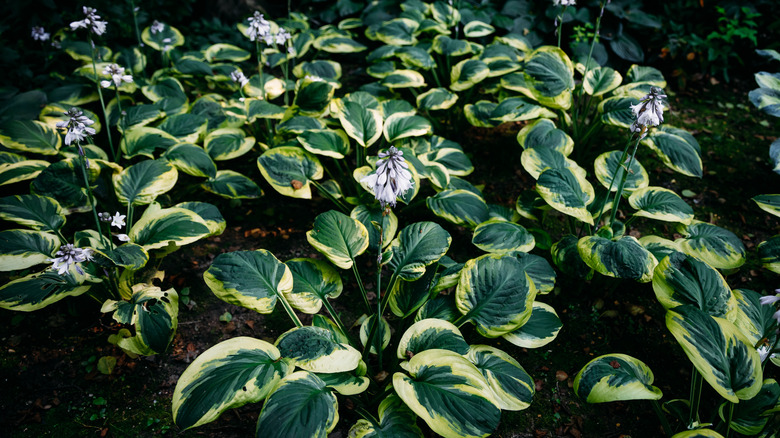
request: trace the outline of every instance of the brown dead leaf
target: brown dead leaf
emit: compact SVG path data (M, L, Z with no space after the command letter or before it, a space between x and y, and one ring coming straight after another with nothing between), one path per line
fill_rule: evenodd
M555 376L558 381L564 381L568 378L568 374L564 371L560 370L557 370Z
M304 184L300 181L296 180L292 180L291 182L291 186L296 190L298 190L302 188Z

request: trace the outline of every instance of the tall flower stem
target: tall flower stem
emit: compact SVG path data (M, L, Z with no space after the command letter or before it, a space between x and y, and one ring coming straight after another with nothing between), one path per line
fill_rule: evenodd
M266 100L265 86L263 70L263 56L259 39L256 39L256 47L258 62L258 71L260 82L260 86L261 100Z
M359 287L364 303L368 312L371 313L371 307L368 300L366 291L359 272L355 263L355 259L352 259L352 269Z
M129 0L131 7L133 17L133 21L137 42L139 46L139 51L141 46L143 48L143 43L141 38L141 34L139 29L137 17L137 12L134 0ZM146 65L146 61L144 56L141 56L141 67L143 76L146 77L146 73L145 69Z
M124 120L121 103L121 100L118 86L115 83L114 87L116 92L116 96L118 116L119 120L123 120L123 128L121 133L122 135L121 137L115 153L113 154L115 163L118 159L120 157L121 147L124 137Z
M608 199L615 181L617 175L613 175L610 185L607 191L607 194L604 199L600 208L599 213L595 218L596 224L597 226L599 220L603 213ZM620 159L620 163L624 163L628 153L628 150L631 144L631 140L632 136L627 142ZM543 219L542 224L545 223Z
M563 23L563 17L565 13L568 6L564 6L561 12L558 16L558 21L557 38L558 36L557 47L560 48L561 46L562 31Z
M611 216L610 221L610 226L614 223L617 213L618 208L622 195L627 177L633 163L636 151L641 140L641 134L635 142L633 150L630 159L625 167L624 171L621 177L614 199L613 203ZM623 167L625 160L623 156L619 165Z
M689 402L690 404L689 420L688 424L690 425L694 422L698 421L699 416L698 412L701 395L703 379L701 375L694 366L692 370L692 378L690 396Z
M284 296L280 293L281 294L277 294L278 297L288 315L293 322L298 328L303 327L302 323L293 309Z
M79 151L79 165L84 182L87 191L88 201L91 207L96 227L100 236L101 243L104 247L108 247L105 241L105 237L101 231L101 225L95 205L94 197L89 181L86 169L87 165L81 146L77 144Z
M112 155L112 161L116 162L116 156L114 150L110 129L110 125L108 115L104 101L104 99L98 76L95 57L97 49L91 36L89 38L89 43L92 48L91 55L92 60L93 72L96 83L102 110L103 112L106 128L106 134L108 138L109 148Z
M671 437L673 434L671 427L666 417L663 413L659 404L657 400L651 400L651 404L654 410L660 421L663 428L664 432L667 437Z

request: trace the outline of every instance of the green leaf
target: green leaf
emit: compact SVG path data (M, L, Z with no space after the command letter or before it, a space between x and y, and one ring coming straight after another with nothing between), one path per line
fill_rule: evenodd
M431 47L433 51L441 55L453 57L465 55L472 53L472 49L467 41L458 39L453 39L445 35L437 35L434 39Z
M120 144L121 149L127 158L131 158L142 155L153 159L155 150L160 148L165 150L180 142L177 138L160 129L151 127L141 126L136 126L126 130Z
M754 397L734 405L734 411L729 413L729 403L724 403L720 405L718 412L722 421L727 422L732 430L744 435L749 436L757 435L764 430L773 413L780 410L780 385L773 379L765 379L758 394Z
M316 49L331 53L341 54L346 53L355 53L363 51L368 48L364 45L359 43L350 38L341 36L325 35L314 40L313 44Z
M540 119L531 122L518 132L517 141L523 149L542 148L546 148L555 150L566 156L570 155L574 148L574 141L564 131L557 129L554 122L548 119Z
M202 219L209 229L210 233L209 236L214 236L222 234L226 227L226 221L216 206L209 203L203 202L192 201L177 204L175 207L189 210L197 214Z
M771 345L777 338L778 334L775 330L777 324L773 317L775 310L774 306L761 304L762 295L754 291L745 289L736 289L732 291L738 308L734 323L746 337L749 341L749 345L758 345L762 344L764 338Z
M631 106L639 103L639 99L635 97L613 96L602 101L598 106L598 111L601 115L601 120L604 124L627 129L631 126L635 119ZM655 128L651 133L656 132Z
M247 60L251 57L251 53L243 49L233 45L224 43L220 43L209 46L204 52L204 55L208 63L212 63L215 61L229 61L238 63Z
M751 102L755 107L771 116L780 117L780 90L771 88L761 88L751 90L748 95Z
M521 157L521 164L526 171L535 179L539 179L540 175L547 170L572 170L575 174L584 175L584 170L575 161L568 158L562 153L557 150L545 147L536 147L523 150Z
M147 208L128 233L132 242L142 246L147 250L165 248L172 244L180 247L196 241L209 235L210 231L204 220L197 214L189 210L175 207L164 209L157 203L152 203Z
M487 205L482 197L472 192L462 189L456 189L454 190L445 190L433 196L426 199L426 203L429 209L436 215L456 224L473 227L489 219L489 214Z
M364 252L368 247L369 241L367 228L357 220L335 210L331 210L317 216L314 222L313 229L307 232L307 239L310 244L328 258L333 264L342 269L348 269L352 267L355 258Z
M35 230L56 232L63 227L66 221L64 211L60 204L54 199L49 197L32 194L27 195L19 195L0 198L0 219L14 222L31 228Z
M578 396L590 403L599 403L628 400L659 400L663 395L662 390L652 385L654 378L652 371L642 361L624 354L608 354L593 359L577 373L574 383L574 389Z
M736 316L737 308L737 302L728 284L719 272L709 265L694 257L676 251L662 260L655 269L655 273L653 277L653 288L659 302L667 309L672 309L681 305L692 305L709 315L723 318L733 321Z
M386 140L391 143L404 138L414 137L428 135L432 133L432 125L427 119L421 116L411 115L397 113L388 117L384 124L383 129L384 135Z
M681 251L699 258L715 268L720 269L729 269L736 268L744 264L746 251L742 242L734 233L712 224L698 221L693 221L690 225L682 224L678 225L677 231L685 237L675 240Z
M417 46L406 46L399 49L395 52L395 56L399 58L406 67L426 70L430 70L436 66L436 63L432 56L424 48Z
M485 63L477 59L467 59L459 62L453 66L450 75L450 88L454 91L463 91L472 87L488 77L490 70Z
M690 223L694 217L693 209L681 197L671 190L660 187L645 187L633 192L629 198L629 203L631 207L639 210L633 215L659 220L673 222Z
M477 38L489 35L495 32L495 28L489 24L481 21L474 20L466 23L463 29L464 35L468 38Z
M158 128L175 137L179 142L190 143L194 143L199 142L202 137L205 133L208 125L208 120L203 115L184 113L186 114L176 114L165 118Z
M548 169L541 173L537 181L536 190L545 201L553 208L563 213L574 217L579 220L593 226L593 219L586 207L595 199L595 193L592 187L581 172L577 172L570 168Z
M421 73L414 70L402 69L398 69L383 77L379 84L391 89L400 88L419 88L426 85L425 80Z
M759 208L775 216L780 217L780 195L776 194L764 194L753 197L752 200L757 204Z
M247 337L237 337L219 343L202 353L187 368L179 378L172 399L172 409L174 421L183 430L213 421L225 410L264 400L282 378L292 372L292 366L286 361L280 359L278 348L264 341Z
M469 320L476 325L477 332L486 337L494 338L513 331L527 322L531 315L536 289L516 257L487 254L467 262L461 272L456 291L456 303L463 320Z
M326 110L334 94L335 85L320 78L307 76L302 79L298 80L296 84L295 97L293 104L305 115L318 115Z
M705 380L723 397L733 403L752 398L760 391L762 383L762 372L761 363L758 353L734 324L725 319L711 316L693 306L683 305L667 311L666 320L667 327L681 346L688 357Z
M263 195L263 193L259 186L251 179L244 175L231 170L221 170L217 172L215 177L203 183L202 187L207 191L229 199L256 199Z
M298 371L285 377L275 388L264 404L257 425L256 438L281 438L294 436L304 438L326 438L329 432L335 428L338 420L338 403L336 397L322 379L311 373L303 371Z
M619 151L611 151L603 153L597 157L594 163L595 174L598 180L604 187L612 192L617 192L619 183L623 178L625 173L626 177L624 184L623 190L630 193L648 187L649 183L649 177L647 172L641 164L637 160L633 160L630 169L626 175L627 162L621 163L620 160L623 154Z
M549 305L538 301L534 301L531 316L527 322L517 329L509 333L502 335L502 337L514 345L524 348L538 348L548 344L556 338L562 326L562 322L553 308Z
M387 214L378 206L370 207L362 204L355 207L350 213L350 217L359 221L365 226L369 234L369 249L374 252L378 251L380 239L379 231L371 223L375 222L382 225L382 243L383 249L389 245L393 239L398 228L398 220L392 210Z
M330 157L336 159L343 159L350 151L349 138L345 132L341 130L335 130L326 129L322 130L310 130L303 133L296 138L306 150L311 153Z
M397 395L391 394L382 401L379 406L379 425L364 419L359 419L352 427L349 432L349 436L355 438L423 438L422 432L416 424L417 417L410 408L409 409Z
M590 278L593 272L585 263L580 255L578 247L579 240L576 235L568 234L563 236L560 240L552 245L551 249L551 253L554 264L564 273L581 279Z
M644 53L639 43L634 38L627 34L620 32L613 39L609 41L610 48L621 58L630 62L644 62Z
M530 53L526 59L523 73L526 89L520 92L548 107L565 110L570 108L572 101L572 92L574 88L573 67L571 60L560 48L552 46L542 46Z
M690 133L684 130L672 127L664 126L660 126L651 130L649 135L641 142L648 146L658 154L666 166L684 175L701 178L702 174L701 149L698 143Z
M459 354L464 355L469 351L469 346L458 328L450 322L440 319L431 318L417 321L405 331L399 342L397 349L397 357L400 359L408 359L424 351L434 349L442 349L451 351Z
M169 162L165 160L145 160L124 169L118 174L114 174L113 179L114 187L117 198L122 205L144 205L152 203L158 196L171 190L175 185L178 178L178 173L175 167Z
M293 277L289 268L278 260L274 255L264 249L255 251L237 251L218 255L203 276L205 282L215 295L226 302L248 308L264 314L272 313L280 294L286 296L293 291Z
M436 265L431 265L426 270L424 275L418 279L413 281L408 281L402 280L396 282L387 301L387 303L391 310L396 316L404 318L409 316L416 312L430 297L432 293L432 289L435 284L436 269Z
M451 236L439 225L433 222L416 222L402 229L397 238L392 241L389 250L393 255L388 265L394 270L394 275L404 280L410 281L418 279L424 275L427 267L440 260L449 249L451 242Z
M89 203L89 196L87 190L84 186L84 179L79 160L74 158L59 161L52 164L41 172L31 183L31 190L37 194L54 198L65 208L69 208L87 210ZM86 171L88 180L92 185L98 176L101 169L93 162Z
M776 273L780 273L780 235L778 236L774 236L763 242L758 245L758 252L762 265L769 270Z
M381 113L377 109L368 108L355 102L344 102L338 114L339 120L344 128L347 135L357 141L359 145L366 147L370 146L379 139L382 134L383 128L383 122Z
M265 151L257 160L257 164L264 178L275 190L281 194L295 198L311 199L311 181L321 179L324 174L324 169L316 156L299 147L293 146L281 146Z
M583 88L586 93L593 96L601 96L617 88L621 83L623 78L620 74L611 68L607 67L597 67L597 68L589 70L583 82Z
M632 236L624 236L617 240L612 240L597 236L587 236L580 239L577 246L583 261L590 267L603 275L618 278L632 279L641 282L648 282L652 280L654 270L658 262L652 254L639 243L637 239Z
M449 91L444 88L433 88L416 96L416 103L418 108L428 110L442 110L451 108L455 104L458 99L458 95Z
M513 357L499 349L485 345L471 345L467 357L477 368L485 378L496 402L500 409L516 411L528 408L532 402L535 391L535 384L533 379Z
M472 243L483 251L491 253L504 254L518 252L529 252L534 248L535 244L534 237L521 225L501 219L492 219L481 224L476 227L472 238Z
M58 237L53 234L41 231L35 231L19 229L8 230L0 231L0 271L9 271L25 269L48 261L59 248L61 243Z
M256 142L254 137L246 137L242 130L235 128L224 128L211 131L204 140L204 149L214 161L221 161L233 159L243 156L255 146Z
M110 266L114 266L132 270L139 270L145 266L149 259L149 253L142 247L133 243L126 243L113 249L101 248L94 249L96 261L100 264L100 259L104 258L108 260Z
M388 45L402 46L412 45L416 43L415 33L419 26L418 22L408 18L394 18L384 22L376 31L376 38Z
M151 355L165 352L172 341L178 324L178 295L174 289L163 291L158 287L145 284L142 288L134 293L129 303L132 314L129 324L135 325L135 336L121 339L117 345L124 350L139 355Z
M407 368L411 376L396 372L393 377L393 387L404 403L423 419L434 432L444 436L473 437L488 437L498 426L501 411L494 399L488 383L478 369L461 355L447 350L432 349L416 355L409 361Z
M215 178L217 173L217 169L216 165L210 156L202 147L192 144L182 143L174 146L167 150L162 157L167 160L180 171L196 177Z
M312 61L306 61L296 65L293 70L294 75L299 78L307 76L307 75L319 77L327 80L336 81L340 79L342 74L341 64L335 61L329 60L316 60Z
M342 293L343 287L341 278L336 270L329 264L323 261L306 258L294 258L284 263L290 270L293 277L293 287L290 293L284 293L288 301L293 307L305 313L312 314L318 313L323 303L327 298L335 299Z
M294 365L308 371L320 373L334 373L351 371L357 368L361 358L360 352L347 344L339 343L332 333L326 329L312 326L304 326L291 329L280 336L275 343L280 352L281 356L292 360Z
M60 275L51 270L47 270L11 281L0 287L0 308L26 312L37 310L47 306L68 296L78 296L89 290L90 285L82 285L85 277L77 273L74 267L66 274Z
M62 145L62 138L56 129L36 120L11 120L0 124L0 144L9 149L45 155L53 155L57 154Z
M371 315L363 320L360 326L360 330L359 334L361 343L367 348L367 344L369 335L372 330L376 331L373 342L381 342L380 348L383 352L389 344L391 339L391 328L386 319L382 318L378 328L374 329L376 319L375 315ZM372 354L377 354L376 345L371 345L368 351Z

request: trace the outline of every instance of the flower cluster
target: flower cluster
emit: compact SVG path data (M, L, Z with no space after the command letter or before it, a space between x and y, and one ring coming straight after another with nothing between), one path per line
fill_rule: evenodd
M648 128L658 126L664 121L663 112L665 105L664 100L667 96L662 92L664 91L660 88L654 86L650 88L650 93L643 97L637 105L631 105L631 109L634 115L635 119L630 128L632 132L639 133L643 139L647 134Z
M42 41L46 41L50 39L50 34L46 32L44 28L39 26L34 26L31 30L31 36L34 40L44 42Z
M286 30L282 28L276 33L272 33L270 23L264 19L263 15L256 11L253 16L248 19L249 23L249 27L247 32L251 41L263 40L268 45L276 44L280 45L284 45L287 41L291 39L291 34Z
M153 35L163 31L165 28L165 24L162 23L156 20L155 19L150 27L150 33Z
M124 75L125 68L121 67L117 64L109 64L103 71L103 75L111 76L111 80L102 80L100 85L104 88L108 88L113 85L119 87L123 83L132 83L133 79L132 75Z
M78 248L71 244L64 244L56 253L56 258L46 260L53 263L51 268L57 270L59 275L65 275L69 270L71 265L75 266L76 270L79 274L84 275L84 273L79 264L84 262L93 260L93 250L89 248Z
M245 86L249 81L240 69L235 69L237 70L232 71L230 75L231 79L235 82L240 84L241 87Z
M576 0L553 0L555 6L572 6L576 5Z
M87 29L96 35L100 36L105 32L106 28L107 22L100 20L101 16L97 15L96 9L84 6L83 11L86 17L82 20L70 23L71 30L75 30L81 28L85 28Z
M74 142L79 143L84 140L88 136L95 135L96 132L94 128L88 126L94 124L94 121L83 115L82 111L74 107L63 114L68 117L68 121L57 122L56 127L62 129L67 129L65 140L65 144L69 145Z
M376 172L365 177L360 181L372 187L376 198L384 209L388 206L395 207L397 197L404 194L405 192L413 187L412 175L408 169L408 165L403 158L403 152L399 150L393 145L388 150L379 154L380 159L377 163L377 168Z

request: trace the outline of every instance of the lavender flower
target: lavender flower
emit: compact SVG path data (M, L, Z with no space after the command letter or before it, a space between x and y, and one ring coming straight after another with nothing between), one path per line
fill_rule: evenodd
M249 81L240 69L237 69L232 72L231 72L230 76L233 81L240 84L241 87L245 86Z
M78 274L85 275L79 264L94 259L92 258L93 250L89 248L78 248L71 244L64 244L56 253L56 258L46 260L53 263L51 268L57 270L59 275L63 275L67 273L72 265L74 265Z
M65 144L69 145L75 142L78 144L89 136L97 134L94 128L88 126L94 124L94 121L83 115L82 111L74 107L63 114L69 118L68 121L63 121L56 124L57 128L63 129L67 129L65 140Z
M760 303L763 305L773 305L779 301L780 301L780 289L777 289L775 295L769 295L760 297ZM780 323L780 310L776 311L772 317Z
M408 165L403 158L403 152L398 150L395 146L391 146L388 150L379 154L380 159L377 163L377 167L376 172L367 176L360 181L373 188L376 198L384 209L388 206L395 207L397 198L413 187L412 175L408 169Z
M164 31L166 25L156 20L155 19L150 27L150 33L153 35L160 32Z
M275 34L275 43L280 45L284 45L291 37L291 35L288 31L284 29L280 29L278 33Z
M268 38L272 38L270 23L262 17L264 16L255 10L253 17L248 18L249 23L248 34L251 41L255 41L259 39L264 39L269 45Z
M111 80L105 80L101 81L101 86L104 88L109 88L112 84L118 87L123 83L132 83L133 79L132 75L124 75L125 68L121 67L117 64L110 64L103 70L103 74L111 77Z
M80 28L85 28L96 35L100 36L105 32L106 28L107 22L100 20L101 16L97 15L96 9L84 6L83 9L86 18L82 20L70 23L71 30L76 30Z
M31 36L34 40L44 42L42 41L46 41L50 39L50 34L46 32L44 28L39 26L34 26L31 30Z
M643 97L638 104L630 106L636 120L632 124L630 128L632 132L640 133L643 139L647 134L648 128L658 126L664 121L663 112L665 104L663 99L667 97L661 88L653 86L650 90L650 93Z

